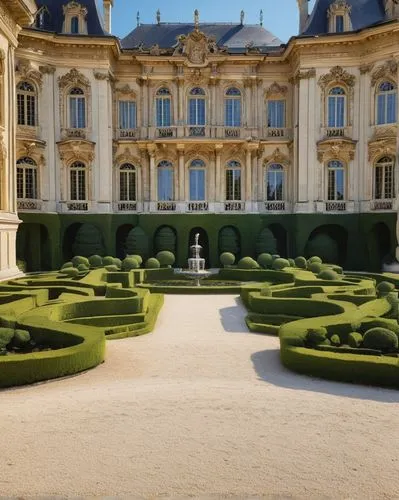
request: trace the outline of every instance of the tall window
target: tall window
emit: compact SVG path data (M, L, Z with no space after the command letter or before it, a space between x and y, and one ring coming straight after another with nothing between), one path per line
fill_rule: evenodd
M241 201L241 166L239 162L234 160L227 163L226 174L226 201Z
M205 161L198 159L191 161L189 169L189 189L190 201L205 201Z
M37 166L36 162L32 159L28 157L22 157L17 162L17 199L38 199L37 173Z
M273 128L285 128L285 110L286 104L284 99L269 99L267 102L267 121L268 127Z
M391 157L382 157L376 162L374 172L374 199L391 199L395 197L394 176L394 159Z
M327 123L329 128L341 128L345 126L346 104L346 96L344 88L338 86L330 89L328 96L328 118Z
M201 88L197 87L190 90L188 113L188 124L195 126L205 126L205 110L206 106L205 95L205 91Z
M136 201L136 168L133 164L126 163L121 165L119 171L119 201Z
M83 201L87 199L87 195L86 191L87 187L86 176L86 167L84 163L80 162L74 162L70 167L70 200L79 201Z
M235 88L229 88L225 94L225 126L230 127L241 127L241 93L239 89Z
M79 32L79 17L77 16L73 16L71 19L71 33L74 34L78 34Z
M136 101L119 101L119 129L136 129Z
M172 163L168 161L164 160L158 164L158 201L174 201L174 169Z
M328 191L327 195L329 201L339 201L345 199L345 169L344 165L341 161L337 160L333 160L328 162Z
M335 18L335 29L336 33L340 33L344 32L344 16L342 15L336 15Z
M271 164L267 166L265 174L265 185L266 201L284 201L284 167L280 164Z
M20 82L17 87L17 105L18 125L36 126L36 94L35 89L31 83L25 82Z
M397 119L396 115L397 103L396 105L397 97L397 90L395 85L388 81L386 81L379 84L376 97L376 113L377 119L376 121L378 125L392 123L396 123Z
M163 87L158 90L156 96L156 127L171 127L171 97L170 92L167 88Z
M86 128L86 101L85 97L84 92L81 88L75 87L70 90L69 95L69 116L70 128Z

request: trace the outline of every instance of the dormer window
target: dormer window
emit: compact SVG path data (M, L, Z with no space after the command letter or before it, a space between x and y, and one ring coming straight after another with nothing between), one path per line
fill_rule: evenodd
M35 27L40 29L44 29L47 22L48 22L49 18L49 12L47 7L45 6L44 6L40 8L36 14L35 23Z
M335 0L330 6L327 12L329 28L328 31L330 33L341 33L346 32L352 30L351 19L350 20L351 7L346 0Z
M87 8L82 5L76 1L73 0L63 6L64 18L63 29L63 33L70 34L87 34L87 23L86 19L87 15Z

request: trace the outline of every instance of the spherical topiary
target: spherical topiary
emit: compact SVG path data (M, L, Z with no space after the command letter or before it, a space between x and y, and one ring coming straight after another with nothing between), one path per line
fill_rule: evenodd
M91 268L97 268L102 266L103 264L103 260L101 256L97 255L93 255L89 257L89 263Z
M331 281L339 279L338 274L334 271L331 269L325 269L320 272L319 271L318 278L319 278L323 280Z
M339 336L337 334L333 334L330 338L330 341L333 346L339 346L341 345L341 341Z
M131 257L136 259L140 267L141 263L142 265L143 260L141 256L137 254L128 254L130 255L126 255L126 257Z
M119 269L121 269L122 265L122 260L118 258L114 258L113 261L113 265L114 265Z
M263 296L268 297L272 296L272 292L269 286L266 286L260 289L260 295Z
M117 272L121 269L119 267L114 264L109 264L111 265L106 265L105 268L108 272Z
M389 282L383 281L379 283L376 288L377 294L378 297L382 297L386 296L391 292L395 290L395 286L391 283Z
M0 330L0 349L4 348L10 343L13 338L15 333L13 328L9 328L1 327Z
M317 256L313 256L308 259L309 264L310 263L312 263L316 262L322 264L322 262L323 262L321 258Z
M114 263L114 257L110 256L106 256L104 257L103 258L103 265L105 266L109 265L113 265Z
M279 254L272 254L273 261L274 260L275 260L281 257L280 256Z
M398 338L396 334L390 330L385 328L377 327L366 331L364 335L363 342L363 347L374 349L378 349L384 352L394 352L398 350Z
M240 259L237 265L238 268L241 269L256 269L259 267L258 264L253 258L249 257L242 257L244 258Z
M315 346L320 344L326 341L327 337L327 332L326 328L322 327L317 327L319 328L312 328L308 329L306 336L306 341L309 346Z
M257 260L258 264L263 268L270 268L272 264L273 260L272 255L268 253L262 253L258 256Z
M233 253L227 252L223 252L220 256L220 260L221 264L225 267L231 266L234 264L235 260L235 256Z
M160 268L160 263L158 259L154 258L149 258L145 263L145 268L148 269L156 269Z
M314 273L314 274L318 274L321 272L322 268L322 264L318 263L319 262L315 262L313 263L309 263L308 266L308 270Z
M355 348L360 347L360 346L363 341L363 337L361 333L355 332L351 332L348 336L348 345L351 347Z
M281 270L285 268L285 267L289 267L289 261L283 258L277 258L273 261L272 267L276 270Z
M170 267L174 264L175 260L175 256L172 252L166 250L162 251L161 251L156 254L156 259L161 263L159 264L163 267Z
M68 268L74 267L72 262L71 261L67 261L69 262L66 262L62 265L61 270Z
M288 260L290 267L295 267L295 263L294 259L290 258L286 259Z
M12 345L13 345L17 347L22 347L26 345L30 340L30 335L29 331L20 329L16 329L14 333L14 336L12 340Z
M81 272L85 272L89 271L89 267L84 264L79 264L77 267L78 271Z
M88 258L81 256L74 256L72 259L73 267L77 267L76 268L81 264L83 264L88 267L90 266L90 264Z
M135 258L131 257L126 257L122 262L122 270L125 271L130 271L130 270L139 268L139 264L137 260Z
M69 277L73 278L79 275L79 270L75 267L69 267L71 268L67 268L61 271L62 273L63 274Z
M302 256L299 256L294 259L295 263L296 268L307 269L307 262L306 258Z

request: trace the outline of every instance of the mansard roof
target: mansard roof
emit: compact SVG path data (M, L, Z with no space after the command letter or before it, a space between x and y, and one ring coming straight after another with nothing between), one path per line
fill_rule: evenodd
M33 26L31 27L45 31L49 31L57 33L62 33L64 18L63 6L67 5L70 0L35 0L39 10L43 7L47 8L49 14L44 17L44 25L40 28ZM88 36L98 36L109 35L104 29L101 15L98 9L96 0L76 0L81 6L87 8L87 24Z
M226 47L229 53L237 53L244 52L249 48L254 48L258 49L262 52L278 48L284 43L274 35L259 25L232 24L226 23L199 23L198 29L208 37L213 37L219 47ZM187 35L195 29L195 23L161 23L157 24L143 24L137 27L129 34L121 40L122 49L132 49L140 47L147 48L157 45L162 49L170 49L177 45L177 37L180 35Z
M350 15L352 27L354 31L358 30L386 21L384 4L384 0L346 0L347 4L352 7ZM328 10L330 6L336 0L316 0L315 5L302 34L314 36L328 33Z

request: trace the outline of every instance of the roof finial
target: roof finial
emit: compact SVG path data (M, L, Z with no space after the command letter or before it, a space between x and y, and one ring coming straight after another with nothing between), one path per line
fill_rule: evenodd
M240 24L242 25L244 24L244 20L245 14L244 10L241 10L240 17Z
M137 26L140 26L140 13L138 10L137 13L136 18L137 22Z
M159 8L156 13L156 20L158 25L160 25L161 21L161 13Z
M195 9L194 14L194 20L195 28L198 29L199 25L199 13L198 9Z
M259 16L260 22L260 26L263 26L263 10L260 10L260 14Z

